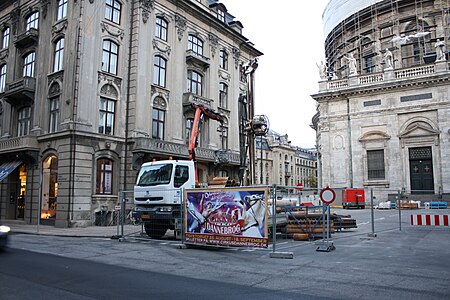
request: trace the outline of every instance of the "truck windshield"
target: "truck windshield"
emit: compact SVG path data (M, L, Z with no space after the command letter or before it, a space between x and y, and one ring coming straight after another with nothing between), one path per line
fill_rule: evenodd
M173 166L172 164L167 164L163 165L158 165L146 166L142 172L138 182L138 186L153 186L162 184L166 184L170 183Z

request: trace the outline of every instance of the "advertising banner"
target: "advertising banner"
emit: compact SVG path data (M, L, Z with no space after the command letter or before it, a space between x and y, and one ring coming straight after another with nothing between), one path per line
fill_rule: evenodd
M185 233L186 243L223 246L238 247L268 248L268 213L267 208L268 188L262 187L256 187L246 188L240 187L238 188L204 189L194 189L185 191Z

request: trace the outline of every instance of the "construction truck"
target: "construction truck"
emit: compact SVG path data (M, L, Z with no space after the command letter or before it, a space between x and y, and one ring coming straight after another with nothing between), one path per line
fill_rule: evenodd
M191 189L199 186L195 153L199 131L199 124L203 118L207 118L215 120L223 124L223 116L201 105L196 104L192 104L195 114L188 148L189 156L189 160L164 160L144 163L141 167L134 189L134 200L135 208L133 212L133 217L143 223L146 234L153 238L160 238L165 235L166 231L169 229L175 230L177 224L181 219L182 210L181 205L181 190L186 189Z

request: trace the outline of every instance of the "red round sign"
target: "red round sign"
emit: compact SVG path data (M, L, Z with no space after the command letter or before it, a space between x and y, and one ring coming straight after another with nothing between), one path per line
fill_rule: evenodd
M328 187L322 189L320 193L320 197L323 202L328 205L335 201L335 197L336 199L336 194L334 190Z
M302 191L303 187L304 186L300 183L298 183L297 186L297 190Z

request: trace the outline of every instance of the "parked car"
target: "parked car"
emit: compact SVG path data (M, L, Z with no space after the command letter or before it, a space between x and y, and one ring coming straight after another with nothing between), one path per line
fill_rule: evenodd
M9 232L10 232L10 226L0 225L0 250L3 250L7 245Z

